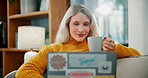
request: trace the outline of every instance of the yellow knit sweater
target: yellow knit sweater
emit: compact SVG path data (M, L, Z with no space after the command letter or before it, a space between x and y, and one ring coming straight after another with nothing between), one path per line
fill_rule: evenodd
M32 58L27 61L29 62L24 63L18 70L16 74L16 78L43 78L42 73L43 75L43 73L46 68L46 62L47 58L46 60L47 57L46 56L48 52L89 52L88 45L86 41L80 42L78 42L74 40L72 41L67 42L69 43L64 44L60 43L56 44L52 44L47 46L43 46L41 50L39 51L37 55L33 56ZM117 57L119 58L131 56L140 56L140 53L136 50L135 49L126 47L119 44L117 44L113 50L113 51L117 52Z

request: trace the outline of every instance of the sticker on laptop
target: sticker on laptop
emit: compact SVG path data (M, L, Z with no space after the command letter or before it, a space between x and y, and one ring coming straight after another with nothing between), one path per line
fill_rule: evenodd
M99 62L98 71L98 73L112 73L112 62L110 61L106 61L104 62Z
M67 69L67 62L66 64L67 60L67 54L51 54L49 58L49 71L63 71Z
M91 77L97 75L95 74L96 70L94 69L70 69L66 71L66 75L69 77L73 78L77 77L75 78L93 78Z
M69 56L68 67L98 67L99 63L103 61L106 61L106 54L102 54L98 55L99 54L70 54Z

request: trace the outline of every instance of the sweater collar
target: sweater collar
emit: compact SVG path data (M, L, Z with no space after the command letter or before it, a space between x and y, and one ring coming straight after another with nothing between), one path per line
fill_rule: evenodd
M77 45L82 44L86 44L87 42L88 41L84 40L80 42L79 42L75 40L70 40L70 42L69 40L67 44L72 44Z

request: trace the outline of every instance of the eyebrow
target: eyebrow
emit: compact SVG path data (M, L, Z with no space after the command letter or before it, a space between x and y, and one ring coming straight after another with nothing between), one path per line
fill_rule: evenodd
M77 20L73 20L73 22L80 22ZM83 21L86 22L90 23L90 21Z

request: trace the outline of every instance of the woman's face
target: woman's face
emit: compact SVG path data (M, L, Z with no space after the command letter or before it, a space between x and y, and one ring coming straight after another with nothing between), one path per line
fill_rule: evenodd
M71 17L69 25L70 35L70 40L75 40L79 42L80 42L84 40L85 40L89 33L90 29L90 21L88 17L84 14L79 12L80 13L78 13L75 15Z

